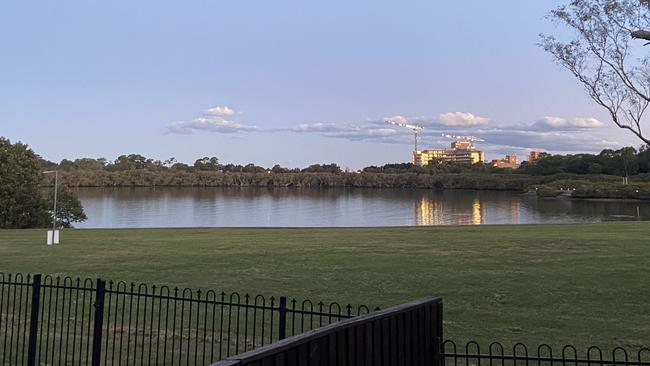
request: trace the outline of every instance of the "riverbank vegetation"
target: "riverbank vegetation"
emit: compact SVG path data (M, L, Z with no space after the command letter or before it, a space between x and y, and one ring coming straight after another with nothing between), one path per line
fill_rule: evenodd
M114 161L87 158L72 160L64 160L57 164L42 160L43 169L56 169L60 171L62 180L66 185L73 187L140 187L173 186L218 187L224 186L247 187L319 187L409 188L430 189L472 189L483 190L536 191L547 197L569 192L575 197L614 198L628 198L645 199L650 197L650 150L644 147L638 151L630 146L617 150L604 150L598 154L554 155L546 154L533 163L524 162L519 169L499 169L486 164L465 165L439 162L424 167L408 163L366 167L358 171L346 171L336 164L315 164L302 169L277 166L266 168L251 163L246 165L222 164L217 157L206 157L198 159L191 165L180 163L174 157L164 161L156 160L137 154L121 155ZM45 185L53 185L53 177L46 177Z
M299 298L386 307L424 296L439 295L445 299L445 336L461 341L475 339L486 345L492 341L559 344L623 346L636 348L650 342L650 307L646 290L650 287L650 253L647 249L650 225L644 222L577 225L509 225L399 228L301 229L148 229L124 230L67 230L62 232L60 246L45 246L43 230L0 231L0 269L5 272L41 273L142 282L150 284L245 292L254 294L295 296Z
M40 165L41 170L58 171L64 197L75 200L74 195L66 193L68 187L145 187L168 186L205 187L296 187L314 188L343 187L378 188L498 190L509 191L535 191L542 196L551 197L565 193L580 198L623 198L650 199L650 150L647 146L639 149L628 147L617 150L604 150L598 154L554 155L546 154L533 163L524 162L519 169L501 169L485 164L459 164L435 162L426 166L419 166L408 163L388 164L381 166L371 166L355 171L344 170L336 163L311 165L305 168L290 168L276 165L268 169L251 163L246 165L224 164L216 157L200 157L191 166L172 158L162 161L135 154L121 155L113 161L102 158L82 158L55 163L39 158L38 163L28 162L34 166ZM36 173L41 186L50 187L54 185L54 174L46 175ZM27 146L20 144L32 154L36 156ZM82 219L83 212L79 212L78 218Z

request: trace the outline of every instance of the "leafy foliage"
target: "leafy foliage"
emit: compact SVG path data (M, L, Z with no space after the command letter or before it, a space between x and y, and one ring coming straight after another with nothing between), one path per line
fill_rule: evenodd
M27 228L41 226L47 221L47 212L44 205L44 201L39 193L42 179L39 159L36 155L27 145L20 143L13 144L7 139L0 137L0 228Z
M626 147L616 150L606 149L597 154L554 155L542 154L540 159L532 163L524 162L519 169L500 169L487 164L458 164L443 162L421 166L408 163L388 164L381 166L370 166L356 172L343 171L337 164L314 164L304 169L283 167L278 164L269 169L253 164L242 165L221 163L217 157L204 157L196 160L193 165L184 164L173 158L161 162L138 154L122 155L113 163L104 159L79 159L72 161L65 160L59 164L60 178L64 183L72 187L186 186L207 187L225 186L248 187L308 187L315 188L338 187L446 189L500 190L519 191L537 190L540 195L555 196L560 193L558 184L572 187L581 186L586 182L595 187L608 184L616 188L605 191L614 194L623 181L622 177L630 177L630 184L643 185L650 181L650 149L645 145L638 150L632 147ZM45 185L53 185L53 177L47 175ZM57 168L55 163L41 162L41 165L50 164Z
M520 173L535 175L548 175L566 173L583 175L588 174L602 174L620 176L632 176L650 172L650 152L645 146L638 152L632 147L626 147L618 150L605 149L599 155L589 154L563 155L546 155L534 164L524 163L519 170Z
M80 202L76 197L71 189L64 185L58 186L57 199L57 208L56 223L57 227L68 228L73 227L73 223L86 221L87 217ZM53 202L54 191L51 189L48 201Z
M217 157L204 157L196 160L194 164L194 168L198 170L218 170L220 167L219 161Z
M7 139L0 137L0 228L23 228L46 227L51 221L52 213L49 208L53 198L45 199L41 186L44 179L41 166L52 166L44 162L28 146L19 142L14 144ZM57 213L59 217L57 224L63 227L71 227L72 223L82 221L86 219L82 206L71 191L65 187L60 187Z

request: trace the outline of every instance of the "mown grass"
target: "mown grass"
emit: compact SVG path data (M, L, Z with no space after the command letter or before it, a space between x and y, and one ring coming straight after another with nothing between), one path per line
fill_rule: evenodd
M650 223L634 222L580 225L532 225L464 227L328 229L148 229L126 230L70 230L62 232L60 246L46 247L44 230L0 231L0 271L58 274L203 288L330 301L386 307L420 297L438 295L444 297L446 337L462 341L473 339L486 343L490 341L540 343L639 347L650 343Z

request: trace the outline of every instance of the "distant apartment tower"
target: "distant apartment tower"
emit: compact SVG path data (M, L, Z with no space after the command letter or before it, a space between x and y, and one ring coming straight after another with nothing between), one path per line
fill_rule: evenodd
M528 156L527 160L529 163L533 163L540 159L544 153L539 151L531 151Z
M470 141L453 141L450 149L429 149L421 151L414 151L413 158L413 163L421 166L428 165L431 161L436 161L456 163L467 163L472 164L484 162L484 151L476 150Z
M500 168L510 168L515 169L519 167L518 157L514 154L511 155L506 155L504 159L498 160L492 160L491 164L495 167Z

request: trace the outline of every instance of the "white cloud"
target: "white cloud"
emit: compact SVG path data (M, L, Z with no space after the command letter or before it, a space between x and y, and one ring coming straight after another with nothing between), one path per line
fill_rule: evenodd
M317 133L326 137L347 139L352 141L373 140L381 142L388 142L383 140L400 134L394 129L389 127L379 126L375 123L353 124L316 123L302 123L290 127L289 131L300 133Z
M226 116L230 116L234 114L235 112L234 110L226 106L220 107L222 106L217 106L206 110L206 114L208 115L225 117Z
M478 116L471 113L465 112L450 112L448 113L444 113L439 115L438 119L441 124L448 126L471 126L484 125L490 122L488 118Z
M591 151L596 152L606 148L612 148L618 146L618 142L605 139L599 136L593 135L588 135L582 132L570 131L540 131L527 129L525 126L512 126L506 127L475 131L475 133L485 139L487 143L481 144L489 149L497 147L510 147L522 149L527 149L542 150L551 152L574 153Z
M595 118L575 118L569 119L561 117L551 116L547 116L542 119L534 123L531 127L537 130L565 130L588 129L603 127L605 124Z
M256 127L228 119L225 117L235 114L234 110L228 107L215 107L209 109L200 117L187 121L179 121L173 122L168 125L168 132L176 134L191 134L195 131L205 131L221 133L232 133L250 131L256 130Z
M353 131L359 128L349 125L338 124L328 123L302 123L293 126L289 128L290 131L295 132L317 132L326 133L346 131Z
M467 125L448 126L438 119L427 117L407 117L397 116L380 119L369 119L363 122L343 124L329 123L304 123L293 126L288 130L299 133L314 133L324 137L344 139L352 141L365 141L385 143L412 144L413 133L408 128L386 125L385 121L409 122L425 126L420 136L420 147L425 148L440 148L449 146L450 140L441 137L441 133L448 133L451 128L454 135L474 135L487 140L476 144L478 148L492 154L504 151L516 152L527 151L532 149L560 153L597 152L605 148L613 148L620 144L595 134L590 129L601 126L602 122L592 118L577 118L569 119L548 117L541 120L544 124L540 126L540 122L509 125L484 124L487 119L470 114L462 117ZM460 117L455 112L453 118ZM454 123L459 123L457 118Z
M378 119L370 119L357 123L302 123L283 129L260 129L242 122L233 120L233 116L240 115L237 111L226 106L218 106L207 110L200 116L191 120L173 122L168 125L168 132L176 134L191 134L198 131L205 131L221 133L231 133L257 131L270 133L285 131L316 134L324 137L342 139L353 141L365 141L383 143L412 144L413 133L409 129L385 124L389 120L402 123L411 123L426 126L419 137L422 148L447 147L450 141L439 136L443 133L448 133L451 129L455 135L475 135L487 141L476 144L478 148L491 153L499 151L522 151L532 149L563 153L588 151L595 152L603 149L616 147L619 143L602 138L591 131L606 124L594 118L567 118L548 116L535 122L506 125L489 124L490 120L470 113L458 112L440 114L438 118L426 117L405 117L400 115Z

